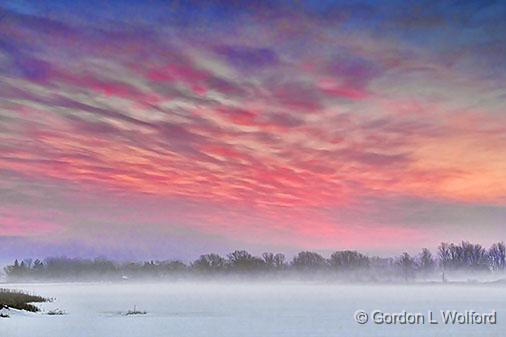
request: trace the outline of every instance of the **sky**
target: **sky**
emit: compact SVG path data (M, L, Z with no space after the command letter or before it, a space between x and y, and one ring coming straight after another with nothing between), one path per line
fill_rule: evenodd
M371 254L395 254L427 247L434 249L442 241L470 240L487 246L506 237L506 5L499 1L85 1L0 1L0 258L67 255L72 256L107 256L121 259L164 258L189 259L208 252L223 253L243 248L252 252L313 250L323 252L352 248Z

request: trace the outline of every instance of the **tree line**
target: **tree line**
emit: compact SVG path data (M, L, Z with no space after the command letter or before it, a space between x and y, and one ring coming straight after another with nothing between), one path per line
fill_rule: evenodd
M61 257L53 257L42 260L36 259L15 260L13 264L7 266L4 270L8 281L32 280L96 280L158 278L212 277L235 276L260 277L264 276L277 277L291 276L304 277L331 277L356 281L385 281L444 278L459 272L474 272L493 273L505 271L506 262L506 248L503 242L494 243L488 250L478 244L463 241L459 244L449 243L440 243L434 256L429 249L423 248L419 254L412 256L406 252L397 257L384 258L378 257L370 257L359 252L350 250L336 251L326 258L316 252L306 251L299 252L289 261L284 254L267 252L259 256L255 256L244 250L237 250L225 256L213 253L202 255L194 261L188 264L175 260L118 263L104 258L84 259Z

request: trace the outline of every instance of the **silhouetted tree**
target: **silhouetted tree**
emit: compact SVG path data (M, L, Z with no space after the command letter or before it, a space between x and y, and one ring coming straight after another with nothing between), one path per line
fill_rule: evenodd
M423 248L418 257L418 269L423 276L426 277L430 274L434 272L435 266L436 264L432 256L432 253L427 248Z
M462 247L464 262L465 267L469 270L481 271L482 270L489 270L488 262L488 258L486 249L479 244L474 244L467 242L462 242L461 247Z
M266 252L262 254L262 258L264 262L264 264L267 270L279 270L284 269L285 265L285 257L284 255L280 253L274 254L270 252Z
M218 254L211 253L213 254L208 254L202 255L196 260L192 264L192 269L201 272L212 273L216 273L224 270L226 266L226 260Z
M17 280L21 275L20 265L18 260L16 258L13 265L6 266L4 269L5 274L12 280Z
M262 258L265 264L268 269L273 269L274 267L274 254L270 252L265 252L262 254Z
M406 282L409 280L414 278L416 269L416 263L414 259L407 253L405 251L399 258L397 263L399 266L401 270L403 276Z
M460 245L454 244L443 243L438 247L439 251L440 263L443 270L456 270L479 271L484 271L489 270L489 261L487 252L481 245L463 241Z
M227 255L228 261L228 267L233 271L242 272L258 270L262 268L265 264L263 260L259 258L252 255L244 250L237 250Z
M332 254L329 259L329 263L331 267L337 270L344 271L354 270L361 269L369 268L369 258L366 256L356 251L344 250L346 251L337 251Z
M406 281L415 277L416 271L423 277L427 276L439 266L444 273L456 270L473 271L501 271L506 269L506 248L503 242L493 244L488 251L480 245L464 241L459 244L442 242L438 248L436 260L428 249L423 249L414 259L406 253L397 258L368 257L358 252L348 250L334 252L327 260L318 253L307 251L299 252L288 265L284 255L267 252L258 257L252 255L244 250L238 250L231 253L224 258L217 254L203 254L189 266L180 261L169 260L159 261L134 262L119 264L104 258L84 259L61 257L50 257L42 261L38 259L15 260L13 264L3 268L9 281L17 281L31 278L38 280L84 280L107 279L128 279L132 277L154 277L159 278L184 277L192 273L203 275L247 272L256 274L271 273L276 276L289 275L298 271L308 272L305 277L329 270L341 271L344 275L348 272L354 279L381 280L392 280L402 275ZM340 275L333 273L333 277Z
M438 255L441 269L444 271L449 268L451 263L450 246L447 242L442 242L438 247Z
M286 258L284 254L280 253L278 253L274 255L274 265L277 270L285 269L286 265L286 261L285 263Z
M327 265L326 260L320 254L313 252L308 251L299 252L292 260L292 265L296 270L303 271L312 271L324 269Z
M489 250L488 254L490 266L491 270L496 271L504 271L506 264L506 248L504 242L499 242L494 244L493 244Z
M35 274L41 273L44 269L44 264L38 259L36 259L33 264L33 266L32 268Z
M164 276L165 275L179 275L187 271L187 267L183 262L176 260L165 260L167 261L163 261L159 262L160 269L162 270Z

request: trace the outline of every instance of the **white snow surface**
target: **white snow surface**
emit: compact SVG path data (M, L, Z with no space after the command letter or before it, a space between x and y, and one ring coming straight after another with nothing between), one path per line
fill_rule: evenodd
M31 292L41 296L55 298L54 302L37 304L43 311L35 314L10 310L10 318L0 319L0 337L340 337L398 337L444 336L503 337L506 326L506 286L469 285L398 285L380 286L286 283L154 283L136 284L125 282L121 283L19 284L1 284L2 288L17 289ZM358 308L370 312L377 309L392 312L419 312L453 310L497 311L497 325L378 325L370 323L361 325L354 322L353 315ZM64 310L65 315L49 316L47 312L56 309ZM124 315L135 308L140 311L146 311L147 315Z

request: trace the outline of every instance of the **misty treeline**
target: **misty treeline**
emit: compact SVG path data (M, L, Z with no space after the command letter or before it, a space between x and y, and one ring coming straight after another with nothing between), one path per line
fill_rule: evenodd
M404 253L397 257L384 258L380 257L370 257L356 251L347 250L334 252L327 258L315 252L301 251L290 260L280 253L264 253L260 256L255 256L243 250L237 250L225 256L214 254L205 254L189 264L174 260L118 263L104 258L84 259L61 257L53 257L43 260L33 259L18 260L4 269L8 281L45 280L72 280L157 279L181 279L193 277L199 278L242 277L252 278L261 277L269 277L280 278L284 277L315 278L321 277L355 281L410 281L418 279L433 280L439 279L445 281L450 275L504 272L506 263L506 248L503 242L493 244L488 250L480 245L464 241L460 244L442 243L434 255L429 249L422 249L420 253L414 256Z

